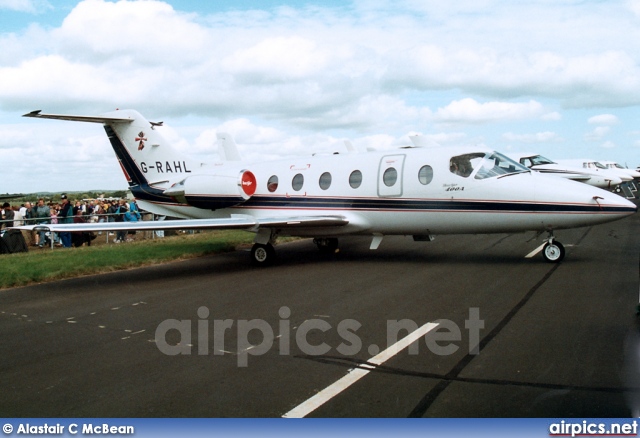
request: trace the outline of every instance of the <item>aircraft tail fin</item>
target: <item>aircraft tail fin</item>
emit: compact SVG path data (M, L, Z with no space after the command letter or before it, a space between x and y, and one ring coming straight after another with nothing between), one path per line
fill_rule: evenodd
M149 122L139 112L132 110L119 110L99 116L82 116L51 114L44 114L39 110L23 115L27 117L98 123L102 123L130 187L139 186L143 187L158 184L167 183L178 178L183 174L189 174L196 166L195 162L179 153L172 147L159 131L162 123Z

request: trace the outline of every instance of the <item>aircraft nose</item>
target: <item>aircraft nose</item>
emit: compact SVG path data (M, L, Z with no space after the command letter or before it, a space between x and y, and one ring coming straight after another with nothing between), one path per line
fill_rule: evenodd
M621 219L637 212L638 208L636 204L614 193L585 184L573 181L556 179L552 180L539 178L536 185L536 195L538 202L544 202L550 214L543 219L546 227L556 229L595 225Z
M620 178L615 176L607 177L610 181L610 185L612 186L616 186L622 183L624 181Z
M617 213L623 216L627 216L636 213L639 207L635 203L628 200L617 194L608 192L604 192L605 196L601 193L593 196L593 200L605 211L609 211L613 214Z

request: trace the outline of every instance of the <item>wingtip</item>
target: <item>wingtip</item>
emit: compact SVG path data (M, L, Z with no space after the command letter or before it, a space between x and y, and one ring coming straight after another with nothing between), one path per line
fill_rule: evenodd
M38 116L41 112L43 110L35 110L23 115L23 117L34 117Z

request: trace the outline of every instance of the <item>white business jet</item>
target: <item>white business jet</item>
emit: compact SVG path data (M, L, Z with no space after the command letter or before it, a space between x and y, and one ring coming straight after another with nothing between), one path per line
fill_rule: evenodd
M180 155L161 136L161 124L149 122L134 110L121 110L95 117L47 114L36 111L28 113L27 117L102 123L140 208L152 212L186 219L156 222L40 225L52 231L102 230L205 229L235 228L255 232L252 260L257 265L269 265L276 255L272 244L279 235L313 237L320 250L333 252L337 249L339 236L366 235L372 237L370 249L377 249L385 235L412 235L416 241L428 241L436 234L468 234L536 231L549 234L542 253L546 261L559 262L564 256L564 247L553 236L555 230L594 225L623 218L636 212L637 206L619 196L591 186L535 174L525 167L497 152L478 147L432 148L407 147L392 151L359 153L347 142L347 153L309 156L255 163L243 162L232 139L227 134L218 134L225 160L208 164Z
M633 177L626 172L621 172L617 169L607 167L598 161L591 159L575 159L573 160L560 160L560 164L582 167L585 171L598 173L606 177L616 177L621 179L622 183L633 181Z
M564 164L560 164L538 154L524 153L519 154L510 154L511 157L518 161L526 167L543 174L561 177L572 180L581 182L601 188L611 190L616 186L622 183L622 179L614 175L600 173L586 168Z
M640 181L640 171L627 168L614 161L601 161L599 162L608 169L613 170L624 175L630 176L636 181Z

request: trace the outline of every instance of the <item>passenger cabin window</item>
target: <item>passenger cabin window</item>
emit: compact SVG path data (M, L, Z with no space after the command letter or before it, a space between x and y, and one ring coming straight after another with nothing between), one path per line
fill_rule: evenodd
M267 186L269 192L274 192L277 190L278 186L278 178L275 174L268 179Z
M432 181L433 177L433 170L431 166L427 165L421 167L418 174L418 178L421 184L426 185L427 185Z
M302 174L296 174L293 178L292 182L292 186L293 190L297 191L301 190L302 187L304 183L304 178Z
M331 175L329 172L325 172L320 176L319 181L319 185L322 190L326 190L330 187L332 179Z
M396 169L392 167L388 167L383 174L383 180L384 184L388 187L392 187L397 182L397 178L398 174Z
M357 170L355 170L350 174L349 179L349 183L352 188L356 189L361 185L362 179L362 175L361 171Z
M530 171L526 167L497 152L483 153L471 153L452 157L450 161L450 171L455 174L466 178L473 174L475 179L484 179Z

